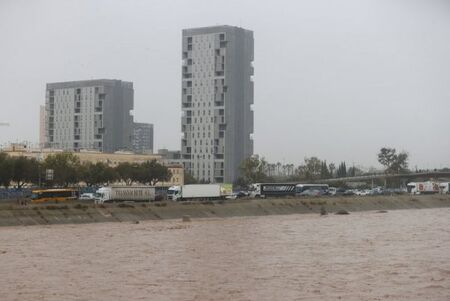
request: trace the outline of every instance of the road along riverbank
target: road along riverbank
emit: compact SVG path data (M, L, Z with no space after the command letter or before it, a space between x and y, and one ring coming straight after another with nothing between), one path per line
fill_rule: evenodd
M246 199L221 201L185 202L123 203L96 205L91 203L73 202L54 204L40 204L23 206L15 203L4 203L0 205L0 226L7 226L61 224L94 223L103 222L132 222L146 220L181 219L184 215L193 218L201 218L247 216L280 215L308 213L327 213L331 214L344 210L349 212L379 210L415 209L450 207L450 195L395 195L394 196L350 197L291 198L267 199Z

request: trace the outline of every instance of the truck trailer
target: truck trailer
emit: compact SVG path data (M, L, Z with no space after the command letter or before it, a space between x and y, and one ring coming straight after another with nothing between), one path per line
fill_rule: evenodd
M106 202L119 202L124 201L147 202L154 201L156 196L155 187L143 186L111 186L107 187L103 187L97 190L96 193L95 202L99 204Z
M193 199L202 200L215 200L224 199L228 196L232 195L232 184L188 184L190 185L173 186L168 189L167 193L168 199L175 201L190 200L195 200Z
M296 187L297 183L256 183L251 186L250 196L256 198L272 197L295 196L296 194Z
M426 182L411 182L407 184L407 191L412 194L433 194L438 193L440 192L439 183L437 182L428 181Z

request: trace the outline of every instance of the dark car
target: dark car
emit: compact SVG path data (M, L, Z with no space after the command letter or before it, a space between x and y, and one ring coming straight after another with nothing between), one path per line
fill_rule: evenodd
M345 190L343 194L345 196L351 196L355 195L355 192L351 190Z

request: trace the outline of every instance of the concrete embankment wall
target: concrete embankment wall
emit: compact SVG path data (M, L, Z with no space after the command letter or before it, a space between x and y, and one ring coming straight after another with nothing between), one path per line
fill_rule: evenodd
M169 202L95 205L90 203L73 203L45 204L21 206L17 204L0 204L0 226L36 225L90 223L101 222L117 222L170 219L181 219L183 215L188 215L194 218L201 218L274 215L310 213L319 213L323 206L330 214L343 209L352 212L359 211L382 210L411 209L450 207L450 195L431 195L417 196L403 195L401 196L352 197L293 198L240 200L217 202L189 202L179 203Z

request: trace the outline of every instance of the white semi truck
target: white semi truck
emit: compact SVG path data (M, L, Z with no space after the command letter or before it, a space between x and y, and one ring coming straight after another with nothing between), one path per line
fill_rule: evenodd
M443 182L439 184L440 193L443 194L450 194L450 183L448 182Z
M412 194L430 194L439 193L440 191L438 182L426 181L428 182L411 182L407 184L407 191Z
M232 195L232 184L188 184L190 185L173 186L168 189L167 195L169 200L177 201L188 200L215 200L224 199Z
M95 203L101 204L105 202L135 201L144 202L154 201L156 196L155 187L143 186L110 186L108 187L103 187L97 190L95 198Z

